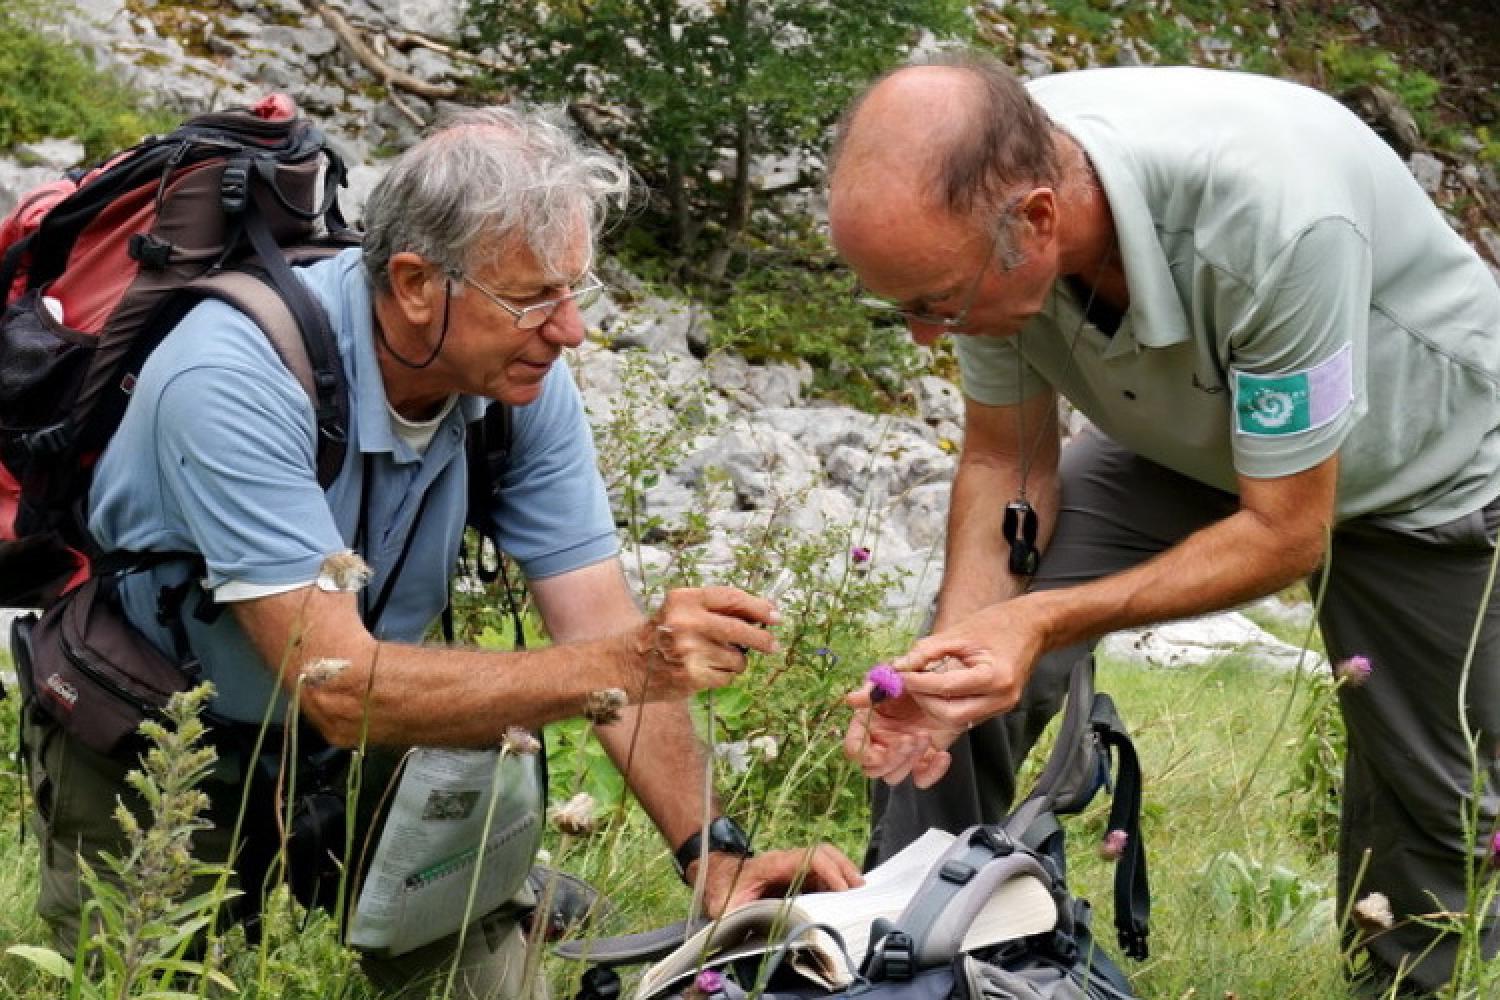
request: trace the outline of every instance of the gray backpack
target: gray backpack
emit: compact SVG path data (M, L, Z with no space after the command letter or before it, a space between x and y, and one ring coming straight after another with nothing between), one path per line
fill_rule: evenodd
M1135 1000L1126 976L1093 937L1089 902L1069 893L1066 883L1065 843L1058 817L1082 811L1102 787L1113 795L1108 827L1119 846L1114 888L1115 927L1121 951L1137 961L1147 958L1149 890L1140 832L1141 778L1135 749L1109 695L1093 691L1093 661L1085 657L1073 669L1068 701L1057 742L1031 794L1001 823L964 830L933 864L901 914L893 920L875 920L864 957L845 955L847 967L858 970L852 982L837 991L817 984L786 960L811 925L787 926L780 945L762 953L722 958L710 954L701 965L720 975L680 977L648 993L636 992L634 1000L950 1000ZM672 953L708 922L699 920L641 934L567 942L555 949L560 956L591 962L575 1000L617 1000L622 990L618 967L658 961ZM976 916L1005 882L1024 876L1038 879L1049 890L1057 912L1052 930L966 952L960 946ZM823 939L843 948L843 940L834 928L819 925Z

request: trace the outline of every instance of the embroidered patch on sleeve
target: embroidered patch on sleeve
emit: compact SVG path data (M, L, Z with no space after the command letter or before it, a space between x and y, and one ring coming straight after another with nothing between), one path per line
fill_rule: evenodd
M1346 411L1353 402L1352 345L1345 344L1337 353L1312 368L1294 372L1274 374L1255 374L1231 369L1234 392L1235 428L1241 434L1264 437L1284 436L1312 430L1327 424Z

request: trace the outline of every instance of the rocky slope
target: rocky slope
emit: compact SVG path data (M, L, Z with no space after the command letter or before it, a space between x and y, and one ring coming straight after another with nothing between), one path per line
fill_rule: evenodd
M753 366L731 355L700 360L705 318L692 304L655 299L625 273L609 274L619 293L587 316L597 336L574 359L619 511L629 511L643 539L629 547L627 565L638 582L689 564L713 580L744 573L746 539L780 537L778 545L816 548L822 572L834 579L852 571L886 581L885 612L919 618L941 577L941 532L961 429L959 390L946 380L929 376L913 385L914 417L878 417L807 399L812 372L804 365ZM457 99L465 76L500 58L494 51L472 56L456 48L460 8L457 0L348 0L326 3L291 0L207 0L189 5L153 0L79 0L64 30L102 64L184 114L246 100L270 90L284 90L325 127L354 167L344 201L354 218L381 170L377 154L403 147ZM1171 0L1116 0L1083 38L1041 0L984 0L975 8L984 34L1030 76L1079 65L1158 61L1179 41L1195 63L1235 67L1275 49L1290 2L1268 2L1216 25L1173 8ZM1407 152L1412 171L1493 264L1500 262L1500 238L1491 205L1500 204L1500 182L1492 170L1458 156L1424 150L1409 114L1386 94L1372 92L1362 112ZM0 159L0 212L21 192L82 157L78 144L53 140ZM1392 3L1356 9L1347 28L1351 37L1393 43L1430 11ZM1461 27L1424 34L1435 61L1474 51ZM1176 34L1140 35L1143 14L1175 27ZM1495 105L1486 96L1469 107L1476 117Z

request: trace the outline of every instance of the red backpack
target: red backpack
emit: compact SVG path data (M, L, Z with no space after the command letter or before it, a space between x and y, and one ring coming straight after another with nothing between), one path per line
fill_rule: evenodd
M223 298L256 320L314 401L319 433L318 475L325 489L342 466L348 413L347 387L326 315L290 268L358 243L339 213L336 195L345 178L344 166L319 130L298 116L290 100L278 94L249 108L197 116L167 135L149 138L98 167L43 186L28 194L0 225L0 295L6 308L0 323L0 606L46 606L87 579L96 551L86 529L86 503L95 463L123 415L134 381L147 356L191 306L206 297Z

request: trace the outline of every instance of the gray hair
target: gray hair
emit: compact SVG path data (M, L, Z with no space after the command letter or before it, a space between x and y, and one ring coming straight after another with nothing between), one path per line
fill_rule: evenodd
M572 280L578 276L561 274L562 257L571 247L581 223L596 238L611 204L623 208L631 185L628 168L618 159L582 143L558 107L532 108L509 106L467 110L400 156L373 191L365 207L364 265L376 290L389 291L388 261L398 252L415 252L455 279L517 244L529 248L557 281Z

